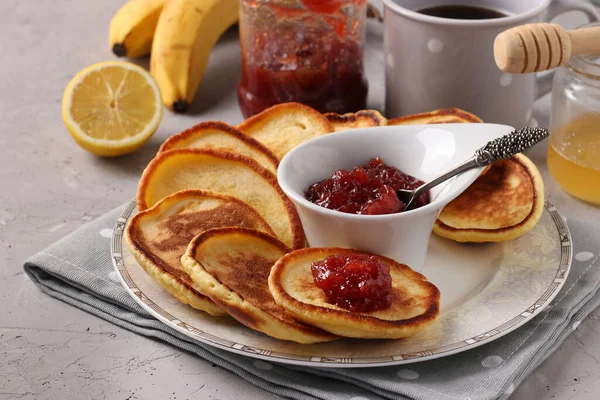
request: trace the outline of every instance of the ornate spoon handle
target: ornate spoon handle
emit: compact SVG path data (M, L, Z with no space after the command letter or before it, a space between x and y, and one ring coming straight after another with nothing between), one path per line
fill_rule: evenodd
M533 146L548 137L549 133L547 129L538 127L534 128L526 127L489 142L484 146L476 151L472 157L451 170L420 186L413 191L410 200L405 204L405 209L410 208L414 199L418 198L422 194L430 189L452 177L470 169L489 165L501 159L507 159ZM407 191L398 191L398 196L402 201L401 193Z
M479 166L485 166L493 163L499 160L510 158L519 153L531 147L548 137L549 133L547 129L538 127L534 128L527 127L522 129L512 132L502 137L489 142L483 147L477 150L475 154Z

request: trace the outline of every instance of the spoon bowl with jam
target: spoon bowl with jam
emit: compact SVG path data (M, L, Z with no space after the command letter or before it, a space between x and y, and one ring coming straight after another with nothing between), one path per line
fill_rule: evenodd
M421 196L408 211L395 193L401 189L412 189L450 169L473 155L474 151L491 141L514 130L511 126L482 123L478 124L449 124L390 126L356 129L328 134L305 142L285 155L278 168L278 181L283 191L295 203L310 247L339 247L356 249L389 257L418 271L423 267L433 225L441 209L465 190L479 175L485 167L469 170L433 188Z

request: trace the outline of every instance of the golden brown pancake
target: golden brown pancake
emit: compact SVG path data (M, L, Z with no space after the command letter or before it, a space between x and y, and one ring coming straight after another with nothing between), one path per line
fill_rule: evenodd
M223 122L217 121L207 121L196 125L173 136L166 140L160 148L159 152L182 148L199 148L230 151L255 160L265 168L276 174L278 163L278 159L271 151L262 144L233 127Z
M213 315L227 315L224 311L217 306L208 298L196 290L191 279L181 266L180 259L190 242L196 235L213 228L239 226L260 230L272 235L272 230L260 215L248 205L235 198L206 191L194 190L187 190L178 192L163 199L153 207L137 214L129 221L125 231L125 237L129 247L137 261L152 278L169 293L184 303Z
M272 265L289 250L284 244L271 236L255 230L242 228L224 228L207 231L193 239L181 261L185 269L201 291L239 322L250 328L279 339L303 343L313 343L334 340L336 337L321 330L298 322L281 307L275 303L268 286L268 278Z
M474 183L455 199L443 208L432 230L439 235L460 242L495 242L513 239L525 233L534 227L542 215L544 204L544 186L542 178L534 163L521 153L510 159L498 161L490 166L476 179Z
M276 177L253 160L230 152L204 149L175 149L158 153L145 169L139 184L137 195L138 209L143 210L152 206L163 198L178 191L188 189L204 189L236 197L254 208L265 220L279 239L291 248L300 248L305 246L305 238L298 214L293 204L285 195L279 186Z
M387 123L387 119L381 115L377 110L361 110L355 113L349 113L341 115L336 113L328 113L324 114L331 124L336 132L339 131L358 128L381 126L385 126Z
M386 125L405 125L428 124L455 123L479 123L483 122L480 118L466 111L456 108L445 108L427 112L414 114L388 120Z
M260 142L272 151L279 160L291 149L309 139L333 132L333 128L329 121L322 114L310 107L297 103L290 102L273 106L243 121L237 128L249 136Z
M269 279L269 288L276 302L297 319L337 335L358 338L403 338L411 335L435 321L439 313L440 293L436 286L427 281L425 277L404 265L382 256L377 256L379 260L389 266L392 279L392 305L387 309L370 312L353 312L330 303L322 290L314 284L311 268L313 262L325 259L328 255L345 254L367 254L356 250L336 248L307 248L294 251L284 256L272 267Z

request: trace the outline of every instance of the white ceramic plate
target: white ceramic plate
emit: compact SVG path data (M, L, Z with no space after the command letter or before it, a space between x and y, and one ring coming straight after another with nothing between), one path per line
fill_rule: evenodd
M477 244L461 244L432 235L425 266L421 272L441 290L441 313L437 322L411 338L400 340L368 340L346 339L314 345L305 345L274 339L245 327L228 317L213 317L182 304L169 295L148 276L129 251L122 234L127 222L135 213L136 205L133 201L126 208L117 222L111 246L113 263L122 283L134 299L145 309L165 324L200 342L235 353L276 362L319 367L372 367L408 363L441 357L468 350L501 337L529 321L550 303L557 294L567 278L571 263L572 247L569 231L561 216L551 204L547 203L540 221L534 229L515 240L499 243Z

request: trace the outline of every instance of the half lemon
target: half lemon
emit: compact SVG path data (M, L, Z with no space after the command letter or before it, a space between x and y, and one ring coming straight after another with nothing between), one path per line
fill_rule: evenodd
M162 118L163 108L159 88L149 72L132 63L120 61L108 61L92 65L79 72L68 84L63 95L62 110L63 119L72 137L82 148L96 155L109 157L123 155L134 151L142 146L156 130Z

